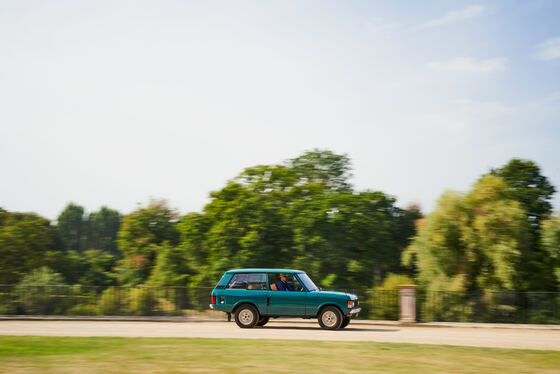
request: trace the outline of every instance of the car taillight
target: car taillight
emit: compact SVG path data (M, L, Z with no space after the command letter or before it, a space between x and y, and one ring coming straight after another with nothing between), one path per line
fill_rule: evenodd
M216 296L211 296L211 304L216 304Z

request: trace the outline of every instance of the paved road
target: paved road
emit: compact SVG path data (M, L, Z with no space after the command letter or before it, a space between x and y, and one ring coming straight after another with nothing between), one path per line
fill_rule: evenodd
M299 322L289 323L272 322L261 328L241 329L233 322L128 322L106 321L0 321L0 335L80 336L156 337L189 337L222 338L279 339L347 341L401 342L406 343L437 344L551 350L560 351L560 330L539 330L472 328L379 326L372 325L350 324L346 329L337 331L328 331L320 329L317 323L303 323Z

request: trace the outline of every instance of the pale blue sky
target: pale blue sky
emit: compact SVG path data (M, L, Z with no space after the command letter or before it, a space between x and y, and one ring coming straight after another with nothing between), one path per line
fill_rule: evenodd
M278 163L315 147L350 155L355 169L353 182L358 189L380 190L395 196L402 207L416 201L428 212L445 189L467 190L480 175L516 156L535 160L560 190L560 2L556 1L199 1L0 1L0 205L8 210L35 211L53 220L70 200L92 211L104 204L126 213L150 197L165 198L182 213L200 210L208 200L208 191L218 189L248 165ZM558 195L554 207L560 208Z

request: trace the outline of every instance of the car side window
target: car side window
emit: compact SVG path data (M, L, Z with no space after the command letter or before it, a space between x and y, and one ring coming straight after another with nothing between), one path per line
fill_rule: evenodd
M266 290L267 288L267 284L266 286L267 281L265 273L250 273L248 276L249 280L247 289L252 290Z
M248 274L244 273L236 273L238 274L234 274L229 283L227 287L229 289L247 289L248 285Z
M291 273L269 273L269 277L268 275L270 286L270 290L275 291L304 291L304 288L296 277ZM280 283L282 279L286 279L285 280L289 289L285 289L286 286L282 286ZM282 275L285 275L286 278L282 278Z
M233 276L228 285L227 289L234 289L257 290L266 290L266 273L238 273Z

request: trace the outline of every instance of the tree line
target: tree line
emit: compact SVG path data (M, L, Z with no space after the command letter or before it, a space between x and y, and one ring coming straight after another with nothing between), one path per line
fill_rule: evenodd
M560 280L560 219L552 213L551 198L555 189L533 161L515 159L483 175L467 193L447 191L440 198L435 209L424 217L418 206L399 207L394 197L379 191L358 191L350 184L351 166L349 157L325 150L312 150L278 165L260 165L245 169L221 189L210 193L211 200L201 211L181 215L164 201L154 200L126 215L106 207L86 215L84 208L72 203L65 208L54 223L34 213L10 212L0 209L0 284L50 282L105 286L123 285L178 286L213 286L226 269L250 267L277 267L303 269L323 288L355 288L394 287L402 281L414 281L426 289L471 291L482 290L520 290L557 291Z

